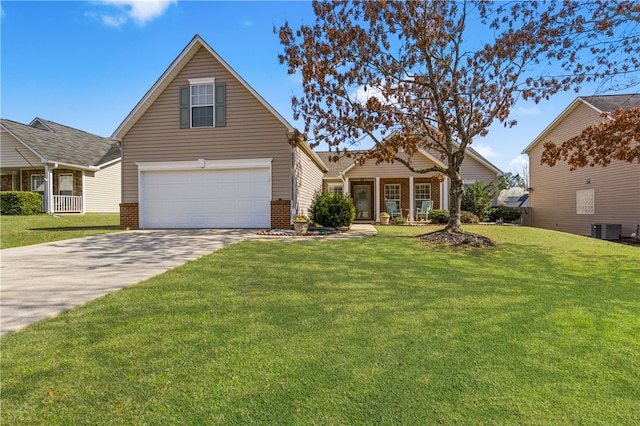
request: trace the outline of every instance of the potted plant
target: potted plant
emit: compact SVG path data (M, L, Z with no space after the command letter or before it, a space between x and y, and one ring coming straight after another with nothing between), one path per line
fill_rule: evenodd
M390 216L387 212L384 212L380 213L380 223L383 225L388 225L390 221Z
M297 235L303 235L307 233L309 224L310 221L308 216L304 215L299 215L294 218L294 229Z

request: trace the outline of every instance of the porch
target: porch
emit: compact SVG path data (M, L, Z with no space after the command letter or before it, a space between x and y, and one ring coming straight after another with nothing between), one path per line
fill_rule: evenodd
M51 212L54 213L83 213L82 202L82 196L57 195L53 195L53 202ZM43 204L43 212L47 212L46 199L44 195L42 196Z
M447 209L446 196L447 191L445 179L439 175L432 176L418 177L411 176L401 177L344 178L341 188L335 188L336 184L329 184L330 190L336 191L341 189L343 193L348 194L352 197L356 210L356 222L380 222L380 214L385 211L393 217L401 217L410 222L426 222L427 218L422 208L424 203L428 202L432 209Z

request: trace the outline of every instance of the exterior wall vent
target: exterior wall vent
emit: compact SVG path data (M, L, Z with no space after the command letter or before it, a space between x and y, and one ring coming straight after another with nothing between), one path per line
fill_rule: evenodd
M601 223L591 224L591 237L599 239L608 240L617 240L621 239L622 229L622 225L620 224Z

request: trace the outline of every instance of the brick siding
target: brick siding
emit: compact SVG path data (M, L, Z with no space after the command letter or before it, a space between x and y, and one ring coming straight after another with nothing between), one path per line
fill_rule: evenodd
M139 214L138 203L120 203L120 225L122 228L135 229L139 229Z
M291 204L290 200L271 200L271 228L283 229L287 229L292 228L291 219Z

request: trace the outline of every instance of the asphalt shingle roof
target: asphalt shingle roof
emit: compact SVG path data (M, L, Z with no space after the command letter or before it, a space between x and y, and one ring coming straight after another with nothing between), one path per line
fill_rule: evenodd
M342 172L354 163L354 158L348 158L342 154L338 154L334 152L324 151L316 151L316 153L324 163L328 170L325 174L325 177L339 177L341 172ZM331 160L337 156L338 156L338 161L333 161Z
M640 107L640 94L622 94L618 95L587 96L579 97L599 110L605 112L612 112L620 108L627 109Z
M49 130L20 123L5 119L0 119L1 124L14 135L48 161L61 163L83 167L99 166L122 157L118 143L112 140L95 135L50 121L37 118L43 124L51 130Z

